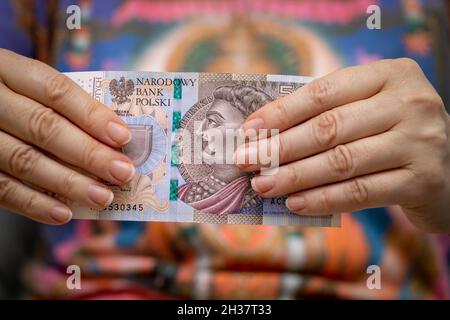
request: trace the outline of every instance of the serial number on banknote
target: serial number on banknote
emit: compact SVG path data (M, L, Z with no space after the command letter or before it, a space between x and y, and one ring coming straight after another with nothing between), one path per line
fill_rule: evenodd
M110 205L104 210L113 211L144 211L144 204L124 204L114 203Z

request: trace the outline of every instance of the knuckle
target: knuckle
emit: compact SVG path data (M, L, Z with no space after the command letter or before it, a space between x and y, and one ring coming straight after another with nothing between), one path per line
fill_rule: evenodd
M314 104L321 106L325 106L328 105L330 99L331 91L331 83L327 80L323 79L319 79L310 83L307 87L308 87L309 96L310 96Z
M301 176L300 170L299 170L293 165L288 165L287 168L288 168L289 180L290 181L289 185L297 187L301 186L303 178Z
M47 83L46 90L46 95L50 103L58 104L64 97L69 91L71 87L71 80L61 73L57 73L51 77Z
M420 74L424 76L420 66L419 66L417 62L410 58L402 58L392 59L388 59L384 60L385 62L381 64L384 70L388 74L388 78L393 79L404 81L404 79L408 79L412 77L418 79Z
M4 175L0 174L0 203L6 202L9 197L13 194L15 193L15 187L14 187L11 179Z
M290 144L287 138L278 136L272 137L271 138L271 143L275 143L274 144L276 148L275 156L278 156L279 163L282 162L289 161L291 158L291 154L290 150L292 150L293 149L289 146Z
M428 178L428 185L430 190L442 192L441 191L445 189L444 188L446 185L446 181L443 175L441 174L439 175L433 175L433 176Z
M70 198L74 190L74 186L76 185L76 181L77 175L74 171L69 171L68 173L64 174L61 183L59 194L66 198Z
M395 67L405 71L415 70L420 69L420 67L416 61L410 58L404 57L400 58L391 60L391 62Z
M422 128L420 136L420 140L430 146L434 147L436 151L440 150L445 151L443 150L448 150L449 142L449 135L445 127L445 123L439 123L438 121L434 121L433 127Z
M446 183L445 174L443 169L440 169L440 167L435 165L432 165L433 169L428 169L428 171L423 176L423 189L430 193L431 194L436 194L436 192L440 192L445 189Z
M445 124L443 124L443 129L442 129L440 137L441 137L442 141L440 141L442 145L440 146L444 149L442 150L446 150L446 157L450 157L450 122L445 122Z
M417 110L422 111L428 115L431 110L431 112L436 111L443 111L443 102L439 95L433 90L428 90L417 91L413 91L403 95L401 98L401 102L404 106L409 108L413 107Z
M97 167L97 163L99 158L98 155L97 151L99 146L97 142L92 140L89 140L85 145L84 149L82 153L82 159L81 159L83 163L86 168L92 168Z
M326 112L321 114L314 120L312 124L313 130L313 135L319 147L326 148L332 146L335 142L337 135L337 118L335 113L331 111Z
M26 145L17 145L13 150L9 159L8 164L11 172L15 175L21 177L30 175L32 173L35 166L38 161L39 153L30 146Z
M95 115L99 109L99 107L98 103L94 100L94 101L87 104L86 109L84 120L84 124L87 130L90 131L90 130L95 129L93 128L99 124L95 123L94 119L98 119L99 117Z
M285 98L281 98L276 100L271 103L273 103L273 107L276 111L277 115L277 120L280 122L281 126L279 127L289 127L289 119L290 119L288 110L286 104Z
M86 112L85 112L83 121L84 129L88 132L93 132L98 126L98 119L103 118L103 116L96 114L98 112L99 108L99 104L95 101L88 103L86 107Z
M373 62L373 64L371 65L378 66L382 66L384 68L392 68L392 65L395 60L395 59L386 58Z
M352 174L354 166L354 161L352 153L346 145L338 145L330 152L328 158L330 166L332 170L332 173L341 176L346 177Z
M319 209L324 213L332 212L333 210L333 208L331 198L329 193L325 187L324 189L320 190L319 195L318 193L317 204Z
M356 178L351 180L350 179L346 189L348 200L357 205L364 205L368 203L369 201L369 196L368 189L366 183L361 180L361 179Z
M30 193L29 197L26 202L23 203L22 211L23 211L26 215L31 214L29 215L37 213L35 211L36 203L38 202L38 198L37 193L33 193Z
M32 113L28 124L30 134L33 140L43 146L48 145L52 138L58 136L58 115L49 108L36 108Z

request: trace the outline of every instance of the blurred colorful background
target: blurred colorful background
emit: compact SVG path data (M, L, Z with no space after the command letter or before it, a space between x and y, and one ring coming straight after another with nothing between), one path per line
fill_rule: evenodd
M431 298L448 299L449 288L450 242L448 236L430 236L413 229L395 207L343 214L343 228L338 230L231 226L215 227L153 223L101 222L76 221L62 227L43 227L7 213L0 213L0 295L7 297L59 298L169 298L178 297L201 298L287 298L314 297L351 298ZM449 2L442 0L344 0L286 0L282 1L266 0L166 0L56 1L0 1L0 47L44 61L60 71L109 70L187 71L288 74L320 77L339 68L388 58L409 57L417 61L449 108L450 100ZM88 276L87 285L80 293L64 289L65 277L64 267L70 263L80 264ZM381 264L386 285L378 293L365 288L366 267L371 264ZM81 30L68 30L66 8L75 3L81 8ZM378 5L381 9L381 30L369 30L366 25L369 5Z

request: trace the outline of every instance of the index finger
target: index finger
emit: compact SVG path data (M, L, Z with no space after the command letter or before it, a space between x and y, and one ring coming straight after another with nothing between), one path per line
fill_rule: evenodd
M0 80L8 87L17 93L37 101L61 114L93 137L113 147L119 147L129 142L131 138L131 136L126 123L119 118L114 112L92 97L73 81L69 78L51 67L39 61L24 57L7 50L0 49Z
M276 129L283 131L335 107L363 99L369 98L377 93L382 89L388 78L386 67L387 60L361 66L345 68L313 81L301 87L291 94L282 97L269 103L256 111L248 117L241 127L242 131L265 129Z

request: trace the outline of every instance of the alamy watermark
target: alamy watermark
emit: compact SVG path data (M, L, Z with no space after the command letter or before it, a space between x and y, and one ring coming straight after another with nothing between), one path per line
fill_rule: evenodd
M366 21L366 25L369 30L373 30L375 29L380 30L381 28L381 8L377 5L369 5L365 13L370 14Z
M67 29L72 30L77 30L81 29L81 8L77 5L69 5L66 10L66 14L69 16L66 19L66 25Z
M69 265L66 270L66 273L69 275L66 281L66 285L67 289L72 290L80 290L81 288L81 268L77 265Z
M81 29L81 10L80 6L76 5L69 5L66 10L66 14L68 15L66 19L66 26L68 30L77 30ZM381 9L379 5L372 4L367 7L366 12L369 15L366 21L366 27L370 30L381 30Z
M367 267L366 272L369 275L366 281L366 285L369 290L380 290L381 288L381 270L380 266L376 265L371 265Z

